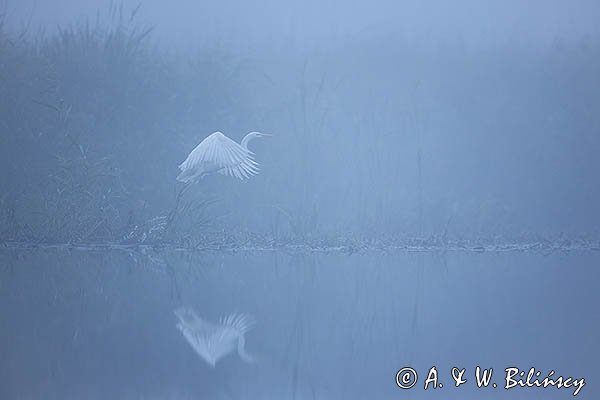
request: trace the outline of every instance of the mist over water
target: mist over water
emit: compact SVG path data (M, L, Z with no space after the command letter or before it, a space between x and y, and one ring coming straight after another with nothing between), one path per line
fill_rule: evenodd
M571 397L573 389L477 389L473 382L474 367L495 368L497 384L507 367L586 379L580 398L598 395L596 287L600 228L600 3L593 1L377 1L219 1L0 1L0 361L0 398L244 399L485 398L561 399ZM238 143L251 130L273 135L249 142L261 172L244 181L213 172L188 187L177 180L182 162L201 141L217 130ZM393 379L403 366L419 371L419 384L406 392ZM437 365L444 389L422 390L427 370ZM455 366L468 369L470 383L454 389L449 371ZM175 309L197 315L179 328ZM251 330L230 315L243 315L254 323ZM234 348L243 336L243 352Z
M502 389L504 368L515 366L526 370L534 366L545 375L552 369L562 375L588 378L579 398L598 393L594 346L598 325L594 319L596 291L598 254L592 252L549 257L541 254L371 253L358 255L290 253L194 254L175 252L132 256L123 251L102 253L49 251L24 253L18 260L3 252L0 261L12 267L1 270L0 313L4 322L1 339L12 343L3 350L1 393L7 398L145 398L170 399L225 398L239 399L272 398L361 399L371 397L391 399L408 394L427 399L451 398L522 399L563 399L573 397L571 389ZM173 309L189 304L210 321L234 311L253 314L258 324L246 334L246 350L257 358L251 365L233 355L226 357L213 368L193 352L177 328ZM393 383L396 372L407 364L417 370L421 379L416 388L404 392ZM473 373L475 367L494 368L499 389L475 387ZM427 370L435 365L445 388L422 390ZM454 389L449 371L453 367L466 368L469 384Z

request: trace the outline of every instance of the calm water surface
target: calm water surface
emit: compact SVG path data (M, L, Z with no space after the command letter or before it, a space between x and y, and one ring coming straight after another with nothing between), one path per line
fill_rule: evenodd
M557 375L586 379L586 384L577 398L598 398L600 373L598 364L600 324L598 284L600 253L588 251L566 253L368 252L363 254L282 252L192 253L170 251L124 252L52 250L6 251L0 252L0 399L410 399L570 399L574 389L503 389L505 368L514 366L526 370L535 366L543 378L553 369ZM233 312L251 313L258 322L246 336L246 350L258 359L254 364L244 363L235 353L219 361L214 369L196 355L175 326L177 321L173 311L180 306L192 307L208 321ZM407 392L395 384L396 371L410 365L420 374L418 384ZM500 387L476 389L474 367L494 368L493 381ZM423 390L424 379L432 365L437 367L443 388ZM467 383L455 389L449 370L453 367L466 368Z

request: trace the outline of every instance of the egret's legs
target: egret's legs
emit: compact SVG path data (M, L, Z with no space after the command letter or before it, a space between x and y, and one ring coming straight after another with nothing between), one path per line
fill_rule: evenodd
M179 208L180 203L183 196L186 191L191 187L192 183L193 182L188 182L180 189L176 197L175 204L168 217L168 224L170 224L173 220Z

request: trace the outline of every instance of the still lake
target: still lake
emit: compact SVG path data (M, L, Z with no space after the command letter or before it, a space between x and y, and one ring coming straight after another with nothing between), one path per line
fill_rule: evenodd
M484 399L572 399L575 388L505 388L505 368L537 369L540 381L554 369L554 377L586 379L577 398L599 398L600 314L599 309L600 253L596 251L549 252L367 251L359 253L292 251L191 252L172 250L108 251L56 249L0 250L0 399ZM193 308L198 315L212 322L233 312L251 314L257 322L246 335L245 350L256 358L254 363L245 363L234 351L212 367L196 354L178 329L174 310L183 306ZM400 389L396 383L396 372L410 366L418 373L418 383L411 389ZM494 368L489 388L476 388L475 367ZM424 382L434 365L442 388L424 390ZM466 383L456 388L450 372L453 367L465 368Z

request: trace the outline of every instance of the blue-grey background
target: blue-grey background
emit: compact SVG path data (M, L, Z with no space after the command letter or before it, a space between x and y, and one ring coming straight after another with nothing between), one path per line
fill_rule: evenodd
M451 366L537 369L587 379L580 398L598 397L598 253L600 234L600 3L593 1L378 1L374 2L328 1L146 1L0 1L0 398L133 398L137 399L214 398L570 398L571 390L479 390L450 387L447 371ZM211 175L186 193L180 210L175 208L177 166L204 137L218 129L236 140L255 129L275 136L250 144L262 166L261 174L247 182ZM249 366L233 355L212 369L196 356L175 327L174 309L183 305L212 320L235 311L253 314L259 322L247 336L248 351L257 354L260 362ZM446 389L401 392L394 384L395 371L409 364L421 372L438 365ZM176 219L165 228L163 221L176 210Z
M86 241L109 237L132 217L143 221L166 213L173 205L178 163L206 136L217 129L237 140L252 129L277 135L251 144L264 173L245 185L228 179L207 179L191 198L219 198L209 211L221 227L272 235L337 235L343 232L368 236L399 234L471 237L598 236L600 187L597 183L600 143L600 29L594 22L600 18L600 6L595 2L424 2L339 3L305 2L143 2L135 14L135 4L94 1L23 2L6 2L3 23L1 183L3 208L14 209L16 221L49 240L65 241L63 225L81 232L76 239ZM70 220L69 215L101 207L105 213L86 224ZM43 218L51 213L65 217L65 224ZM94 231L98 219L108 220Z

